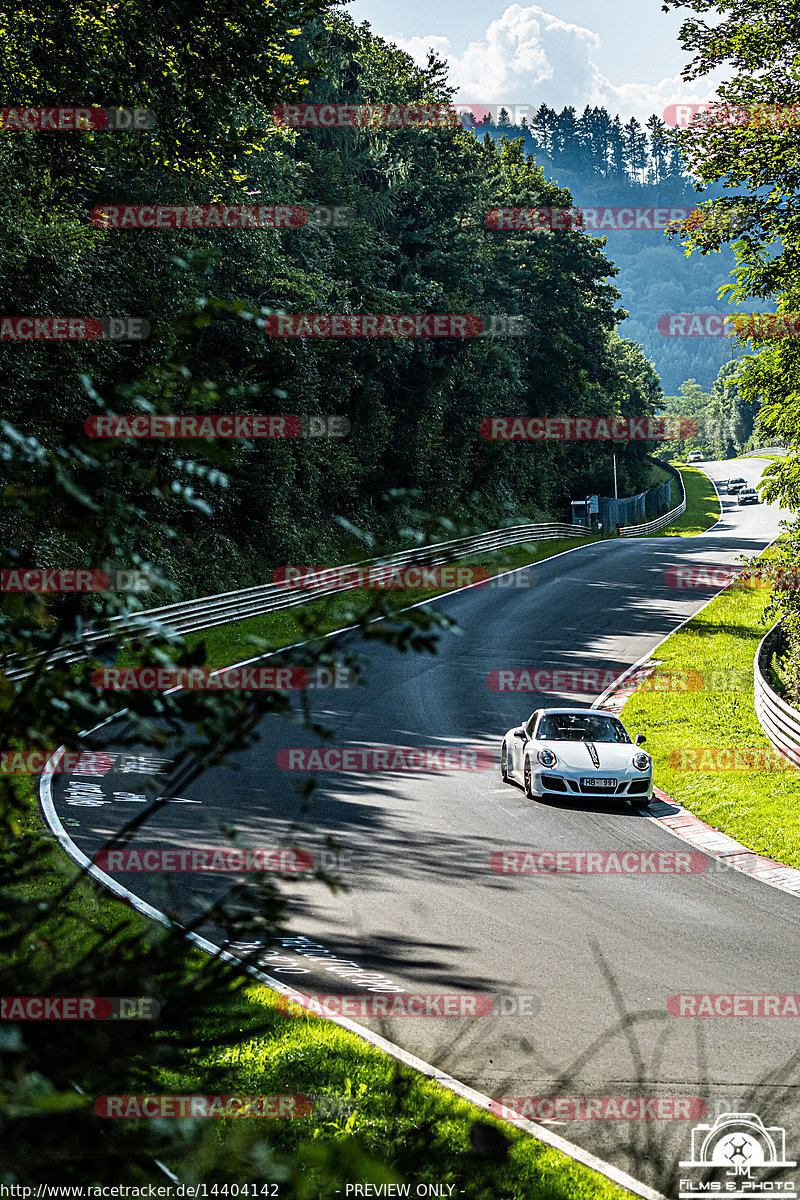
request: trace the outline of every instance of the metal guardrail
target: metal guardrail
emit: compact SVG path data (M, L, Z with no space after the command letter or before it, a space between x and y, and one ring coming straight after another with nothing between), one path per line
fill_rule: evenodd
M673 474L680 486L682 498L681 503L675 508L652 521L637 525L622 527L621 536L624 538L641 536L656 532L672 522L686 510L686 494L682 478L679 472L669 464L661 463L660 465Z
M747 457L756 457L764 453L770 453L783 455L787 455L791 452L786 447L779 445L761 447L744 453L739 456L740 458Z
M779 644L782 632L779 620L768 632L759 644L754 657L754 705L757 718L769 742L782 756L796 765L800 763L800 712L787 703L775 692L766 679L765 672Z
M89 627L80 641L59 648L50 655L48 662L66 664L88 657L93 647L114 638L138 635L146 637L164 633L190 633L301 605L315 599L352 590L352 586L344 582L322 582L314 586L293 587L274 583L213 595L112 618L102 629ZM471 555L506 548L526 542L585 536L589 533L585 526L552 522L514 526L407 550L382 558L374 558L330 568L338 572L384 567L440 566ZM30 664L16 665L7 659L4 674L11 681L22 679L30 673Z

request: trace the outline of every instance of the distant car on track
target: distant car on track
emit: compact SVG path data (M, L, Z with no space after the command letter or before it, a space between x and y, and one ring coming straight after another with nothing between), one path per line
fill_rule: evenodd
M598 710L586 709L550 708L536 710L525 724L509 730L504 737L501 750L501 774L504 781L521 783L528 798L591 796L625 799L635 805L647 805L653 796L653 765L651 757L639 748L646 738L640 734L633 740L618 717Z
M736 477L728 480L727 491L728 496L736 494L741 490L748 487L747 481L742 477Z
M704 455L699 451L691 451L687 457L687 464L691 464L695 463L704 462Z
M760 503L760 498L756 490L748 487L741 490L737 495L737 505L752 504L756 504Z

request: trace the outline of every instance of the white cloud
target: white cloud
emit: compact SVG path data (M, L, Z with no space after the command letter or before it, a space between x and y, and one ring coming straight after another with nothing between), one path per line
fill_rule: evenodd
M434 35L405 38L401 35L392 35L389 40L410 55L418 65L423 66L427 63L427 51L432 48L440 57L445 58L451 42L447 37Z
M449 82L458 88L455 102L535 106L543 102L557 109L573 104L580 113L586 105L604 107L626 120L635 115L643 124L653 112L661 116L667 105L683 102L704 102L712 96L717 77L711 76L691 84L684 83L677 74L654 83L615 83L602 75L592 61L591 51L601 45L599 35L588 28L566 22L535 5L524 7L515 3L506 8L500 17L489 24L482 42L470 42L462 54L449 53L450 39L436 35L391 39L423 66L431 46L449 65Z

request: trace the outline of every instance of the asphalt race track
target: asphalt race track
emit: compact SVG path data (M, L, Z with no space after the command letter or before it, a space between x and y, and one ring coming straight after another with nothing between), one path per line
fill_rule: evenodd
M462 634L444 634L438 656L405 655L370 644L367 687L321 692L313 713L335 731L338 746L491 750L494 764L486 770L313 772L318 787L308 803L298 793L309 773L281 769L275 760L282 749L323 745L319 738L276 717L262 722L259 742L229 767L213 769L180 791L167 762L160 773L114 769L95 782L56 775L53 790L58 815L76 844L90 857L131 816L151 777L160 791L194 803L169 803L136 836L133 847L229 847L218 823L234 824L245 847L297 846L319 857L328 833L350 854L341 873L350 891L333 895L319 882L291 882L290 943L263 954L264 969L303 991L368 995L368 987L414 994L489 993L494 1007L489 1016L370 1018L362 1022L492 1097L607 1096L695 1097L706 1101L711 1121L719 1111L754 1111L800 1138L797 1071L780 1076L797 1047L797 1024L788 1018L679 1018L667 1013L667 1000L675 993L791 993L798 990L799 901L753 878L731 870L682 875L501 875L491 871L491 854L510 849L676 852L688 848L640 811L599 798L533 804L499 777L500 736L542 704L592 704L595 694L510 694L489 690L485 677L500 668L609 668L621 673L709 599L716 589L678 590L664 582L668 567L735 564L737 554L758 552L777 534L780 514L774 506L737 507L735 497L723 498L723 519L703 537L610 541L582 548L517 573L518 586L470 589L436 602L458 621ZM689 1157L691 1120L605 1120L553 1121L558 1132L663 1191L679 1161ZM231 875L126 873L113 876L147 901L188 918L230 886ZM713 479L740 473L755 484L766 462L746 459L707 466ZM114 723L97 743L114 750ZM324 951L358 965L336 965Z

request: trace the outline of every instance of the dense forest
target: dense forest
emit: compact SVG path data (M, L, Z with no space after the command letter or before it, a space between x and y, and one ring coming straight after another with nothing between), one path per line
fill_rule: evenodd
M626 124L603 108L586 106L581 115L571 106L558 112L543 103L529 120L524 114L515 125L507 109L465 116L467 126L497 144L504 138L523 141L525 155L533 159L549 180L570 191L577 208L695 209L698 204L727 194L718 184L700 188L677 147L664 141L665 123L654 113L644 127L633 117ZM736 258L727 244L704 258L683 256L680 237L669 238L664 230L641 228L628 231L608 227L590 235L606 238L604 253L619 270L614 282L629 316L618 329L622 336L640 344L658 372L665 392L675 394L690 377L708 391L721 369L742 351L736 340L719 337L666 337L658 331L658 317L672 313L723 313L729 310L727 300L718 298L718 289L727 283ZM772 312L775 305L747 300L737 307L739 311Z
M608 445L584 443L496 443L478 436L479 422L491 415L647 415L660 403L659 378L637 345L614 332L622 314L612 266L596 242L577 236L530 237L487 229L484 216L493 205L570 205L572 198L514 143L495 144L460 127L296 129L278 124L246 94L222 96L189 127L157 92L155 61L99 62L97 46L80 45L45 62L14 46L6 92L36 98L73 93L82 71L110 95L112 72L137 73L127 90L154 114L155 128L140 133L9 137L0 144L0 177L11 202L0 213L4 313L138 317L153 327L147 341L1 342L2 406L8 421L49 447L72 443L91 453L109 453L108 444L87 442L83 422L102 411L335 414L350 421L348 437L241 440L227 453L225 490L214 489L214 525L197 535L182 515L178 536L165 543L155 529L128 553L152 559L187 592L258 582L274 564L335 553L343 520L390 545L423 487L427 510L488 526L519 516L567 517L570 497L611 487ZM408 56L338 13L307 23L293 44L298 79L308 75L308 101L451 102L440 62L420 70ZM529 319L525 337L422 338L270 338L262 318L274 312L507 314ZM97 206L213 203L348 207L356 215L340 228L311 224L285 229L104 229L89 218ZM220 443L131 440L115 451L207 505L210 492L195 459L220 467ZM44 566L86 556L52 520L14 529L22 563ZM621 495L642 490L648 446L633 442L617 457ZM201 387L187 369L205 375Z
M274 106L295 101L447 105L455 92L433 56L425 68L323 0L229 1L223 10L182 0L163 6L101 2L0 12L0 106L123 105L147 109L154 121L141 129L4 132L0 140L0 290L4 323L28 318L147 322L145 339L31 340L0 336L0 491L3 507L3 568L152 565L181 596L261 583L282 562L323 562L341 551L343 534L376 552L424 533L437 517L484 528L523 517L566 517L569 498L610 487L609 445L585 442L489 442L477 430L487 417L704 415L699 437L715 453L731 454L753 436L781 439L794 453L772 469L765 495L800 510L800 363L796 338L764 344L740 363L667 362L667 393L642 346L623 333L659 310L714 309L729 237L708 222L687 234L691 258L657 234L648 250L627 233L639 275L622 299L610 249L583 235L506 233L486 226L486 213L497 206L566 207L644 194L677 203L688 193L673 148L662 154L634 124L581 117L588 142L553 135L553 118L541 118L542 155L500 129L477 135L464 127L293 129L269 117ZM182 1085L208 1093L220 1077L197 1066L198 1050L236 1053L250 1035L241 984L223 964L188 950L182 927L154 928L102 896L42 827L30 773L0 777L0 935L6 996L161 996L163 1021L5 1023L0 1040L0 1176L11 1183L161 1183L173 1162L190 1183L274 1179L293 1196L336 1195L350 1177L384 1184L389 1166L409 1175L434 1144L446 1165L436 1178L469 1179L474 1195L513 1194L500 1173L510 1149L491 1127L454 1116L437 1121L427 1078L424 1106L370 1129L367 1149L353 1137L311 1137L298 1153L287 1132L239 1121L227 1140L203 1121L96 1121L91 1098ZM122 702L91 685L92 662L52 661L53 651L82 637L88 614L105 621L137 600L107 592L50 596L2 593L0 629L5 654L27 658L27 677L2 676L4 746L52 753L113 716ZM680 145L687 175L709 190L725 183L744 190L746 219L736 236L735 300L799 311L796 133L744 129L719 139L691 130ZM171 787L182 786L254 739L263 714L305 716L282 692L126 693L126 748L162 754L169 736L186 736ZM742 68L729 89L733 102L796 100L797 35L787 21L752 22L752 0L729 0L730 19L711 28L689 21L682 44L699 55L698 75L730 62ZM334 415L350 424L346 437L126 440L91 438L86 425L95 417L253 414ZM454 338L276 338L268 321L277 314L462 314L526 318L523 336ZM90 217L99 205L347 206L356 215L341 226L312 222L284 228L104 228ZM275 881L256 877L218 916L230 938L274 939L287 911ZM101 661L205 663L204 646L188 649L161 624L143 618L143 636L111 633ZM362 634L405 651L433 651L440 613L421 607L374 623L366 606L355 617ZM332 640L312 613L301 644L278 652L306 667L351 650ZM650 475L644 442L616 448L620 494L640 491ZM787 618L794 664L800 663L800 592L788 589L774 602ZM551 1151L525 1195L559 1195ZM675 282L684 268L702 281L706 305ZM788 565L797 568L798 526L781 545ZM707 0L664 0L664 6L708 10ZM303 1069L308 1044L284 1070Z

